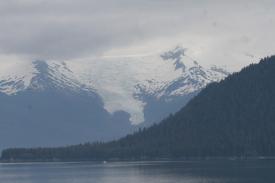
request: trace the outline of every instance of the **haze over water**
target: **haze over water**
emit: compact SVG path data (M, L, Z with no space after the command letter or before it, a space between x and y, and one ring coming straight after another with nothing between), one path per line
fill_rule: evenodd
M98 163L92 163L88 162L84 163L40 163L18 164L0 164L0 182L9 183L138 183L142 182L151 183L215 183L240 183L257 183L261 182L268 183L272 183L275 179L275 160L252 160L244 161L216 160L214 161L195 161L173 162L130 162Z

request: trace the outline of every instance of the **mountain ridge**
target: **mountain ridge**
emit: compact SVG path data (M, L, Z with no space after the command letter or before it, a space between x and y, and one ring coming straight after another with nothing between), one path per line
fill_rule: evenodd
M222 79L226 74L209 70L200 66L192 60L184 72L180 69L175 69L174 60L164 60L158 55L146 57L130 58L107 58L91 60L57 62L51 61L37 60L33 62L11 62L0 68L0 114L1 118L0 129L0 150L9 146L25 146L29 147L46 145L51 146L61 146L67 144L76 144L85 141L104 141L116 139L141 127L146 127L158 122L167 115L178 110L183 106L203 88L209 83ZM183 61L189 59L182 53L176 59Z
M158 55L141 58L123 58L119 58L103 60L97 59L86 62L81 61L77 62L65 61L61 62L57 61L48 61L38 60L26 63L23 68L28 68L26 71L22 70L22 74L16 77L17 64L21 67L22 63L16 63L9 67L10 71L9 75L0 74L0 92L10 95L15 95L19 92L26 90L41 91L45 88L50 87L63 90L72 90L76 92L97 93L101 98L104 104L105 109L111 114L118 111L124 111L130 114L130 120L133 124L137 124L141 123L145 120L143 114L144 107L147 105L147 101L143 99L147 96L154 97L157 101L161 98L172 101L174 97L188 95L196 93L210 83L219 81L228 75L229 73L220 68L216 67L205 68L199 65L197 61L187 56L184 49L180 47Z
M53 161L54 159L59 161L98 160L143 160L166 159L203 158L223 157L228 158L235 157L242 158L265 157L275 157L275 99L274 95L275 91L275 56L271 56L263 59L257 64L253 64L244 68L239 73L234 73L218 83L214 83L210 84L204 89L185 106L179 111L163 120L163 121L148 128L140 129L134 133L117 140L104 143L97 142L57 148L48 148L32 149L18 148L5 150L2 154L2 160L29 161Z

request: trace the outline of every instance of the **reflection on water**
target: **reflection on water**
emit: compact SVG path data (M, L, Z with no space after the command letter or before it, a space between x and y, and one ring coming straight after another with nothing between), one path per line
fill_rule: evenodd
M126 162L104 163L43 163L21 164L0 164L0 182L7 183L144 183L226 183L275 183L275 160L260 160L234 161L224 160L216 161L210 160L208 161L194 161L172 162Z

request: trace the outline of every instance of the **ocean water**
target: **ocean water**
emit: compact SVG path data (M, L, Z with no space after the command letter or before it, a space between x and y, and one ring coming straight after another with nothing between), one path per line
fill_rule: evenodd
M171 162L167 161L159 162L103 162L95 163L91 162L69 163L29 163L7 164L0 164L0 183L275 183L275 160L206 160L204 161L189 161Z

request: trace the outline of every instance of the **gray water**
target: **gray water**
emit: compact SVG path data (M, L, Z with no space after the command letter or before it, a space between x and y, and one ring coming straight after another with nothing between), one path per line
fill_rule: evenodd
M236 160L216 160L208 161L193 161L171 162L136 162L92 163L41 163L19 164L0 164L0 182L3 183L241 183L275 183L275 160L248 160L244 161Z

